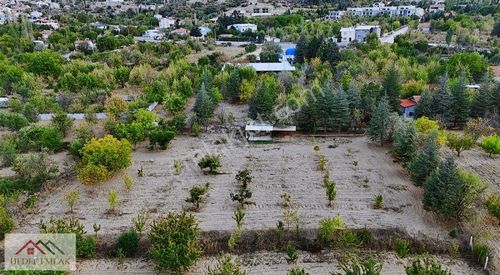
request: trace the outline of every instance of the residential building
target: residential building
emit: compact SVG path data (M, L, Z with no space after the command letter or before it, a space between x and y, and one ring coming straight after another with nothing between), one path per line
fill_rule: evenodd
M74 43L75 49L77 49L83 51L93 51L97 50L97 48L96 44L92 41L90 39L86 38L85 40L76 40Z
M146 30L143 36L144 37L150 38L152 39L159 40L163 39L165 34L160 30L156 29L149 29L151 30Z
M421 98L421 96L412 96L411 98L405 99L400 100L400 112L402 115L404 117L413 119L416 107Z
M179 28L177 29L172 31L171 34L174 34L180 36L189 36L190 34L189 30L188 30L184 28Z
M369 33L375 33L379 38L381 34L381 29L379 25L360 25L352 27L341 28L340 33L340 39L337 40L342 45L347 45L352 42L363 43L368 35Z
M326 17L326 19L333 20L339 20L346 15L356 17L371 17L382 16L386 15L390 17L403 17L416 16L421 17L424 15L424 11L422 8L418 8L414 6L386 6L382 3L378 2L380 3L375 3L371 6L365 7L357 7L349 8L345 11L331 11Z
M50 27L55 30L59 28L59 24L58 21L50 19L40 18L39 18L35 20L34 21L33 23L38 26L43 26Z
M265 122L250 121L246 124L245 129L245 136L248 141L272 141L273 137L284 136L289 135L296 131L296 126L286 126L282 127L274 126L272 124Z
M93 22L95 23L91 23L90 26L91 28L100 30L104 30L108 28L108 25L100 22Z
M418 28L421 32L426 33L430 33L430 27L431 27L430 23L420 23L418 26Z
M445 10L445 3L443 2L437 2L429 6L428 12L431 13L440 12L444 12Z
M236 31L241 32L249 31L256 32L257 30L257 25L255 24L232 24L234 25L230 25L226 28L229 29L234 28Z
M170 18L166 18L163 17L159 18L159 27L160 29L164 29L171 28L175 26L175 19Z

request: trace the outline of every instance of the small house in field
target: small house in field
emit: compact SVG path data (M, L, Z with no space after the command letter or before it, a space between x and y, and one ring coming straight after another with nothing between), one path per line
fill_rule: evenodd
M274 137L285 136L290 134L296 131L296 126L286 126L282 127L274 126L269 123L252 121L247 123L245 127L245 136L248 141L272 141Z
M420 101L421 97L422 96L413 96L407 99L401 99L400 102L400 111L403 116L404 117L413 119L417 103Z

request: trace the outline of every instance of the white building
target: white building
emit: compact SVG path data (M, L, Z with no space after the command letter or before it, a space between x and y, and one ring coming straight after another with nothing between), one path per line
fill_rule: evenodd
M150 38L158 40L163 39L165 34L161 30L153 29L149 29L151 30L146 30L143 36L144 37Z
M34 24L38 26L48 26L55 30L56 30L59 28L59 24L56 20L40 18L34 21Z
M163 18L163 17L159 19L159 28L162 29L173 28L171 27L175 26L175 19L169 18Z
M233 24L228 26L227 29L229 29L233 28L239 32L244 32L249 30L253 32L256 32L257 30L257 25L253 24Z
M362 17L373 17L386 15L390 17L403 17L416 16L421 17L424 15L424 11L422 8L418 8L414 6L386 6L382 3L375 3L371 6L366 7L348 8L347 7L347 11L331 11L326 17L326 19L333 20L338 20L345 16Z
M371 33L375 33L379 38L381 34L381 29L379 25L359 25L353 27L341 28L340 33L340 44L343 45L347 45L352 42L354 42L363 43L368 35Z

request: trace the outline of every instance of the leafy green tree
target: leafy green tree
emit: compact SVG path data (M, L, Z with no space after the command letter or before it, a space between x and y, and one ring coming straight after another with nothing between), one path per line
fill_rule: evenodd
M120 139L125 139L130 142L135 146L138 142L143 141L146 137L146 131L143 124L137 122L134 122L130 123L121 123L117 124L113 132L113 136L114 136Z
M98 37L96 41L97 49L98 47L99 51L109 51L117 49L121 44L119 39L117 38L113 35L103 35L99 37Z
M279 89L279 84L275 78L271 76L266 76L262 81L259 86L257 90L252 96L249 103L249 116L253 119L261 118L264 120L271 120L273 113L273 109L277 96Z
M61 55L55 52L48 50L43 51L30 53L25 55L26 67L28 71L41 76L47 77L52 76L50 77L58 78L61 73L62 69L62 65L64 64L64 60Z
M172 270L178 273L186 270L194 264L201 255L202 251L198 243L197 238L199 233L199 229L194 217L185 213L179 214L170 213L166 216L161 216L152 223L149 235L149 239L151 243L149 250L149 254L155 264L155 269L159 272L164 272L168 269Z
M386 73L383 82L382 86L385 93L387 97L391 111L398 112L399 110L401 90L402 90L402 82L400 73L397 68L393 66Z
M417 148L417 132L416 127L413 120L399 120L396 124L394 135L394 151L397 157L405 164L407 164L412 161L415 155Z
M163 150L165 150L170 142L172 140L175 138L176 132L175 128L174 128L170 126L159 126L161 127L157 127L150 131L149 135L150 147L155 148L157 144Z
M0 195L0 240L4 240L5 234L9 233L14 229L15 225L14 219L12 218L3 205L3 196Z
M486 207L488 211L489 214L494 216L495 217L500 220L500 196L499 194L495 194L491 196L490 196L486 202Z
M499 137L496 135L492 135L490 136L484 137L482 141L481 146L482 147L484 151L488 153L491 158L492 155L496 155L500 154L500 137Z
M417 152L414 158L408 166L411 173L411 177L414 183L418 186L420 186L424 184L430 174L435 170L438 165L439 161L439 147L437 141L437 134L433 133L427 137L424 141L423 146Z
M405 271L407 275L453 275L450 271L443 269L440 264L435 261L435 259L428 257L421 258L414 259L411 264L405 267Z
M111 175L108 169L103 165L97 165L90 163L77 168L77 178L85 185L93 186L104 182L109 179Z
M192 203L196 209L198 209L204 197L204 196L208 190L209 186L209 183L204 184L206 185L196 185L192 187L189 191L190 193L190 197L185 201Z
M114 75L116 82L118 82L122 88L123 88L128 81L129 79L130 73L130 69L126 67L122 66L120 66L114 70Z
M241 80L238 69L233 69L230 73L226 83L224 84L223 88L223 92L224 96L232 102L235 103L239 101L240 95Z
M340 52L338 47L336 43L331 39L324 39L321 43L320 47L318 49L317 55L320 59L320 60L324 62L328 62L332 68L340 61Z
M452 55L448 60L446 66L447 71L451 77L459 77L465 72L469 73L475 81L479 82L487 71L488 67L488 62L479 53L475 52L459 52Z
M470 206L480 195L486 186L476 175L458 169L452 158L448 158L440 162L440 163L435 171L433 171L426 181L424 192L424 208L438 212L448 217L458 219L462 218Z
M390 107L389 103L385 97L378 103L378 104L373 112L369 123L368 134L370 139L379 141L381 146L382 146L384 142L387 138L388 132L388 125L390 121L389 119L390 113Z
M52 123L54 127L58 129L63 136L66 136L67 134L71 129L73 125L73 120L67 116L67 113L63 112L56 112L52 118Z
M195 104L193 110L196 116L197 121L202 125L206 125L211 116L212 116L215 109L215 105L212 98L208 93L205 87L205 83L204 85L203 83L200 89L197 94Z
M475 140L471 137L467 135L462 135L460 136L456 134L452 133L448 133L447 136L447 145L450 149L454 150L457 154L457 158L458 156L459 158L462 151L471 149L475 144Z
M121 96L117 95L111 95L113 96L107 98L104 105L105 107L106 112L113 116L113 117L118 118L120 114L127 111L127 106L128 108L127 102Z
M20 129L29 125L29 121L28 120L25 116L21 114L15 113L0 112L0 125L1 127L5 127L11 130L17 131Z

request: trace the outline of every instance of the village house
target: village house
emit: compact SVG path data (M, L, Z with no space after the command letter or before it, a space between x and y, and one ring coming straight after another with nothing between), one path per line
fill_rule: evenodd
M371 33L375 33L378 38L381 34L381 28L377 25L359 25L353 27L341 28L340 33L340 39L338 41L341 46L345 46L353 42L363 43L368 35Z
M90 39L86 38L85 40L76 40L74 43L75 49L77 49L83 51L93 51L97 50L97 48L96 44L92 41Z
M257 25L255 24L232 24L227 27L227 29L232 29L232 28L239 32L243 32L248 31L256 32L257 30Z
M297 131L296 130L296 126L283 126L285 127L273 126L272 124L265 122L250 121L246 124L245 129L245 138L249 141L272 141L274 137L285 136Z
M325 18L329 20L341 20L344 16L363 17L390 16L388 17L408 17L413 16L422 17L424 14L424 10L415 6L385 6L384 3L379 2L372 5L373 6L363 7L357 7L349 8L345 11L331 11Z
M403 117L413 119L414 117L416 107L421 98L421 96L413 96L407 99L401 99L400 102L400 113L401 113Z

